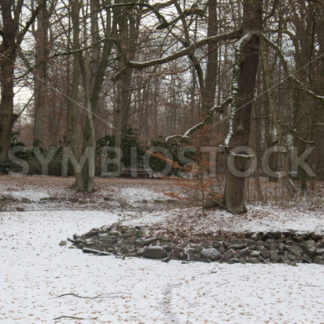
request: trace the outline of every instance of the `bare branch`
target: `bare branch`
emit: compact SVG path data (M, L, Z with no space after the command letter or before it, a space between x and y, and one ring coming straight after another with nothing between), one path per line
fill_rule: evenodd
M127 7L131 8L138 7L143 7L148 8L148 10L154 13L162 25L168 24L165 18L159 11L160 6L158 7L151 5L147 3L139 3L131 2L129 3L118 3L110 5L104 6L103 9L117 8L120 7ZM169 5L173 4L173 1L171 1L170 0Z
M24 27L17 36L16 43L18 47L21 43L25 35L36 18L38 14L42 8L46 7L46 0L42 0L40 3L32 13L31 17L29 19L26 23Z
M173 135L166 138L167 143L168 142L172 140L188 141L189 140L191 135L200 129L202 129L211 119L214 113L217 112L224 113L225 108L232 102L232 98L229 98L223 102L220 106L216 106L212 107L206 115L206 117L199 123L195 125L184 133L184 135Z
M209 43L225 41L232 40L236 40L242 36L242 29L231 32L214 36L203 39L192 45L178 52L165 57L144 62L137 62L131 61L128 63L130 67L141 69L150 67L155 65L164 64L182 57L184 56Z
M174 25L180 20L181 20L186 17L196 15L202 17L205 15L205 11L201 9L197 8L193 6L191 9L184 10L179 16L172 20L173 21L168 22L165 20L162 24L157 27L158 30L164 29L170 26Z
M279 47L262 33L258 32L257 34L276 51L279 56L281 60L286 74L287 74L287 78L296 84L302 90L310 96L323 102L324 100L324 96L321 96L316 94L311 90L306 87L300 80L296 78L294 74L289 71L287 60L285 58L283 53ZM323 54L316 59L319 59L324 56L324 54Z

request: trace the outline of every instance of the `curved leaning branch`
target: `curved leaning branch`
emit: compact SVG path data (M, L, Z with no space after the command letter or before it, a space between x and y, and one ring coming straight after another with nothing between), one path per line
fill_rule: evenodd
M168 142L172 140L186 141L190 140L192 134L201 129L210 121L212 117L215 112L224 112L225 108L232 102L232 98L228 98L219 106L215 106L211 108L204 119L199 123L195 125L185 132L184 135L173 135L166 138L167 143Z
M233 70L232 85L231 94L229 98L220 106L216 106L210 109L203 121L202 121L186 131L184 135L173 135L166 138L166 141L175 140L185 141L186 140L190 140L190 135L203 127L211 118L214 112L217 111L223 112L226 106L230 104L229 123L229 130L224 142L225 149L229 147L232 136L234 132L234 124L235 114L237 109L235 101L236 96L237 98L239 77L240 65L242 57L241 53L243 48L252 38L256 34L252 32L247 32L244 36L240 38L235 47L235 64ZM219 35L210 38L219 37Z

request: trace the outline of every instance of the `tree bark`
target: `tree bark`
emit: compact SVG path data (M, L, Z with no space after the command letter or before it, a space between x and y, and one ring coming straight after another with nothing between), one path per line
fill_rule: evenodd
M48 130L47 117L48 111L47 72L47 63L49 52L48 36L49 22L48 8L44 7L40 11L37 17L37 29L35 37L36 41L36 54L35 63L36 67L34 71L34 116L34 146L48 146Z
M259 37L254 35L243 47L241 52L240 61L235 64L239 64L238 77L238 89L235 99L235 117L233 125L230 147L231 149L238 146L247 146L249 141L252 104L255 89L256 79L259 57ZM245 198L245 178L236 176L228 168L226 176L226 180L224 196L224 203L229 209L238 214L246 213ZM243 25L244 32L247 33L250 31L260 31L262 27L262 15L263 1L255 0L244 0L243 6L244 10ZM248 159L236 157L235 160L237 170L242 172L246 170L248 166Z
M0 47L0 76L1 90L0 113L0 162L7 161L11 143L12 130L14 122L14 73L17 54L17 49L23 40L25 35L29 29L39 12L46 4L45 0L41 0L38 5L24 25L21 24L21 15L24 1L5 0L0 2L0 10L2 18L2 29L0 29L2 40Z

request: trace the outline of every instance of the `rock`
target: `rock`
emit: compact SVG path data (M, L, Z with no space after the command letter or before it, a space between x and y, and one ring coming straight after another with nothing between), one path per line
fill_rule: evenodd
M254 264L258 263L258 259L254 257L247 257L246 260L247 263L251 263Z
M323 256L324 258L324 248L316 248L316 254L320 256Z
M281 257L278 255L276 251L271 251L270 260L271 262L278 263L281 261Z
M229 264L240 263L240 259L235 257L231 258L228 262Z
M262 241L260 242L258 242L257 245L257 250L258 250L262 252L263 251L268 249L264 246L264 242Z
M171 259L171 257L169 256L166 257L161 260L161 261L166 263L170 261Z
M319 247L322 248L324 248L324 239L322 239L319 243Z
M297 245L293 245L293 246L286 247L286 250L291 253L295 256L301 256L303 251L301 247Z
M201 252L201 256L202 256L213 261L218 260L221 258L221 254L217 249L210 247L212 248L204 248Z
M252 232L251 239L253 239L255 241L259 241L263 239L263 233L261 232L254 232L253 234Z
M304 231L297 231L295 232L294 232L292 236L295 241L298 242L302 242L308 239L309 239L309 233L308 233Z
M324 258L319 256L317 256L316 258L315 256L314 262L321 265L324 265Z
M311 258L308 256L304 254L302 257L302 262L305 263L312 263L312 258Z
M253 257L259 257L261 255L261 251L251 251L250 255Z
M139 247L144 247L144 240L140 238L138 238L137 240L136 238L135 244Z
M301 244L301 247L306 255L310 257L312 257L316 255L316 251L315 242L313 240L309 240Z
M230 249L241 250L245 248L246 246L247 245L243 243L239 243L237 244L233 244L229 246Z
M144 252L144 248L142 248L136 252L136 256L138 257L142 257Z
M212 245L213 245L213 247L217 249L223 245L223 242L221 241L214 241Z
M115 236L119 236L121 233L119 231L115 230L111 230L110 233L110 235Z
M159 199L155 199L154 202L154 203L158 204L162 204L166 202L164 201Z
M21 202L25 204L29 204L33 202L31 200L26 198L22 198L21 201Z
M42 198L40 200L41 202L45 202L49 201L50 202L57 201L61 200L57 197L54 197L50 196L52 197L48 197Z
M143 257L145 258L154 259L162 259L166 257L167 256L167 252L160 246L146 246L144 249L143 253Z
M156 242L157 240L157 238L153 238L155 237L151 238L148 238L144 240L144 245L147 246L151 244L152 243Z
M191 248L189 247L185 249L184 252L186 256L188 261L191 261L195 259L195 252L196 252L194 248Z
M321 238L319 239L323 240L324 238L324 225L320 225L316 226L314 233L317 235L321 236Z
M315 232L311 233L311 238L316 241L318 241L322 239L323 237L323 233L322 233Z
M107 237L109 237L109 233L105 233L104 231L104 233L100 233L98 234L98 238L103 239Z
M16 207L16 211L23 212L21 211L25 211L26 210L22 207Z
M172 250L172 244L166 244L162 245L163 249L167 251L167 252L171 252Z
M261 251L261 256L265 259L266 259L270 258L270 254L271 255L269 251L270 250L265 250Z
M99 235L99 229L92 229L92 230L85 234L84 236L86 239L91 238L97 235L98 233Z
M111 246L117 242L117 238L113 236L114 237L109 236L108 237L100 238L100 242L104 243L103 244Z
M277 232L273 232L267 233L268 238L274 239L278 239L281 238L282 234L282 232L281 232L275 231Z
M248 256L250 253L250 249L251 248L247 247L243 249L238 251L238 252L241 257Z

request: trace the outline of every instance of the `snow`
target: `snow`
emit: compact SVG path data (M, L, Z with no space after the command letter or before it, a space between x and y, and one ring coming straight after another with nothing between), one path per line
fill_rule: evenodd
M16 191L12 190L14 191L3 191L0 193L4 196L9 196L13 198L19 199L23 199L24 198L34 202L40 201L41 199L45 199L50 197L51 196L43 191L35 190L24 190Z
M0 323L8 324L45 323L267 323L322 323L324 316L324 267L316 264L293 267L285 265L256 265L205 263L195 263L183 264L178 261L163 262L130 258L124 260L109 256L97 256L84 254L79 250L59 245L60 241L72 236L74 232L83 233L94 227L108 225L120 219L115 212L83 211L74 211L0 212L0 289L1 293L0 306ZM62 319L55 321L53 319L62 316L73 316L86 318L90 320ZM72 293L85 297L102 297L93 299L83 299L72 296L56 297L67 293Z
M122 199L133 205L144 200L151 202L155 200L164 200L164 201L168 199L168 197L161 192L158 192L153 190L149 188L141 187L143 188L135 187L127 187L125 188L121 188L119 192L115 194L115 198Z
M294 208L285 209L270 205L266 206L251 206L248 207L249 212L247 214L238 216L225 211L218 210L206 211L203 217L196 217L202 212L197 208L179 208L167 210L149 212L143 212L141 215L135 214L134 217L125 221L125 225L139 226L142 225L157 225L162 228L172 226L177 223L182 228L187 225L194 228L195 232L210 232L227 231L242 232L249 231L253 232L278 231L289 231L291 230L298 231L324 233L324 214L320 211L313 211L312 213Z

